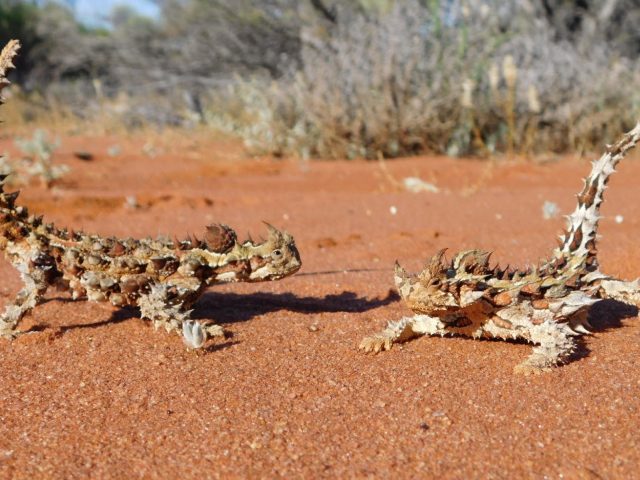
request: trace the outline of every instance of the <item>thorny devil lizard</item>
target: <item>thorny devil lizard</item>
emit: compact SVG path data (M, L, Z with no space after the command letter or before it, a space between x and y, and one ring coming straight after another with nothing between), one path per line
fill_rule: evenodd
M608 298L634 305L640 304L640 279L628 282L612 278L600 272L597 258L596 239L600 208L607 183L617 164L640 138L640 122L595 162L580 194L575 211L567 217L568 225L550 259L541 262L538 267L521 270L504 269L489 266L490 253L479 250L460 251L448 263L444 257L445 250L441 250L428 260L423 271L412 277L396 263L395 282L402 298L415 315L388 324L386 330L363 339L359 348L367 353L390 349L394 343L405 341L420 335L461 335L475 338L520 339L535 344L532 354L514 369L520 373L537 373L568 360L576 347L575 336L591 333L587 316L591 306L600 300Z
M15 205L18 192L6 193L1 186L7 176L0 176L0 248L21 274L24 286L0 316L0 336L11 338L19 334L16 328L22 317L41 301L48 287L53 285L70 289L74 299L83 298L94 301L108 301L117 306L133 305L139 307L143 318L152 320L155 326L183 332L187 343L194 347L202 346L208 335L223 335L220 325L201 325L191 320L189 309L208 286L220 282L255 282L281 279L296 272L301 266L300 257L292 236L267 224L269 236L262 244L251 241L238 242L235 232L227 225L215 224L206 227L202 241L192 237L182 241L108 238L65 230L42 222L42 217L30 216L25 207ZM6 69L13 67L12 60L19 47L18 41L11 41L0 54L0 91L10 83L5 78Z

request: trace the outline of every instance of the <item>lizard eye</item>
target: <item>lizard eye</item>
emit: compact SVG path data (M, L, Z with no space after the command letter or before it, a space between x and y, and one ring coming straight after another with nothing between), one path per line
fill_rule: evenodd
M272 251L271 256L273 260L279 260L282 258L283 254L282 250L280 249L276 249Z

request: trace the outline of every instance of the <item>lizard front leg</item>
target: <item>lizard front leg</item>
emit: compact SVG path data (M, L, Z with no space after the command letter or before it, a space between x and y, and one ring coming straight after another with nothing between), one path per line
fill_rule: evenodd
M162 283L151 284L149 292L141 295L137 302L140 309L142 317L152 321L155 328L164 327L167 332L175 331L182 335L183 329L184 322L192 322L191 315L192 310L188 309L191 304L187 299L188 295L176 295L174 286ZM224 331L222 327L215 324L209 325L202 325L203 332L209 336L224 336Z
M372 352L377 353L381 351L391 349L394 343L398 343L407 341L422 335L444 335L448 333L443 322L439 318L418 314L411 317L403 317L400 321L394 322L389 322L386 328L380 332L364 338L359 345L359 349L367 353Z
M36 269L29 271L25 265L21 264L17 267L22 272L21 276L25 285L18 293L13 301L5 307L5 311L0 316L0 336L5 338L12 339L16 337L19 333L16 329L21 319L32 309L41 302L48 286L44 270Z

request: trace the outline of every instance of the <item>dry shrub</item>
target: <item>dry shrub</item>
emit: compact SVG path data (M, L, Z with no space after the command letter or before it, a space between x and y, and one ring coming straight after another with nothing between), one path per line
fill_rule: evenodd
M325 29L310 25L302 30L301 66L277 80L239 80L224 95L224 113L209 114L216 124L239 132L252 152L335 158L397 156L429 151L453 154L486 154L498 151L522 153L588 148L627 129L637 116L640 98L634 88L638 81L637 63L613 55L605 43L581 51L579 43L555 38L549 23L532 16L531 10L515 2L489 2L457 7L449 2L430 2L428 7L416 0L391 3L389 9L377 15L353 12L338 12L338 23ZM221 110L219 97L214 112Z
M640 31L635 26L640 0L569 0L561 2L540 2L536 0L239 0L163 0L160 20L146 19L123 7L114 10L112 30L88 30L77 23L70 12L55 1L29 7L24 31L36 37L30 49L25 46L25 76L19 80L34 105L23 110L24 121L50 125L75 124L67 128L116 132L135 127L214 125L240 134L251 152L325 158L390 157L430 151L452 155L528 154L546 151L588 150L630 128L639 112L639 73Z

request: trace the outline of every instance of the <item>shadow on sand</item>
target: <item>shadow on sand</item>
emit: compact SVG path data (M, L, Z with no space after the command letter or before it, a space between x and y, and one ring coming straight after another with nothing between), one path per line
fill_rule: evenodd
M391 289L384 298L368 298L360 297L356 293L347 291L322 297L309 297L301 296L291 293L261 293L245 294L205 292L195 305L192 317L195 319L212 320L219 324L226 324L247 321L254 317L277 311L285 310L303 313L331 313L346 312L359 313L384 306L398 301L400 296ZM109 318L90 323L59 326L58 330L63 333L69 330L89 328L98 328L109 324L118 323L134 318L140 318L140 311L135 307L124 307L113 312ZM41 324L30 328L31 332L42 331L52 326ZM47 299L47 301L71 301L65 298Z
M633 318L638 316L639 311L638 307L615 300L611 299L605 299L593 305L589 313L588 321L593 328L591 330L593 334L601 333L614 328L618 328L622 327L622 320L629 318ZM585 337L578 337L575 350L567 360L567 363L583 359L589 356L590 352L589 348L585 344Z
M346 291L339 294L333 294L322 297L309 297L301 296L291 293L256 293L247 295L231 293L206 292L197 303L193 314L194 318L213 318L218 323L225 324L245 321L254 317L277 311L285 310L302 313L336 313L340 312L361 313L399 301L399 295L394 291L390 290L384 298L367 298L359 296L355 293Z
M366 298L349 291L319 297L301 296L291 293L256 293L250 294L220 293L213 291L206 292L196 304L193 313L194 319L213 320L219 324L229 324L246 321L255 317L282 310L309 314L326 313L361 313L399 301L399 295L391 289L384 298ZM597 334L622 326L622 320L638 316L639 311L638 307L607 298L595 304L590 310L589 321L593 328L593 333ZM61 334L69 330L100 327L109 324L118 323L134 318L140 318L140 311L134 307L126 307L113 312L109 318L95 322L77 325L67 325L56 328ZM589 350L582 339L578 338L576 349L567 361L571 362L587 357ZM207 348L215 350L227 348L236 342L228 341L222 344L213 345ZM42 331L50 327L44 323L31 328L30 332ZM528 343L516 339L513 343Z

